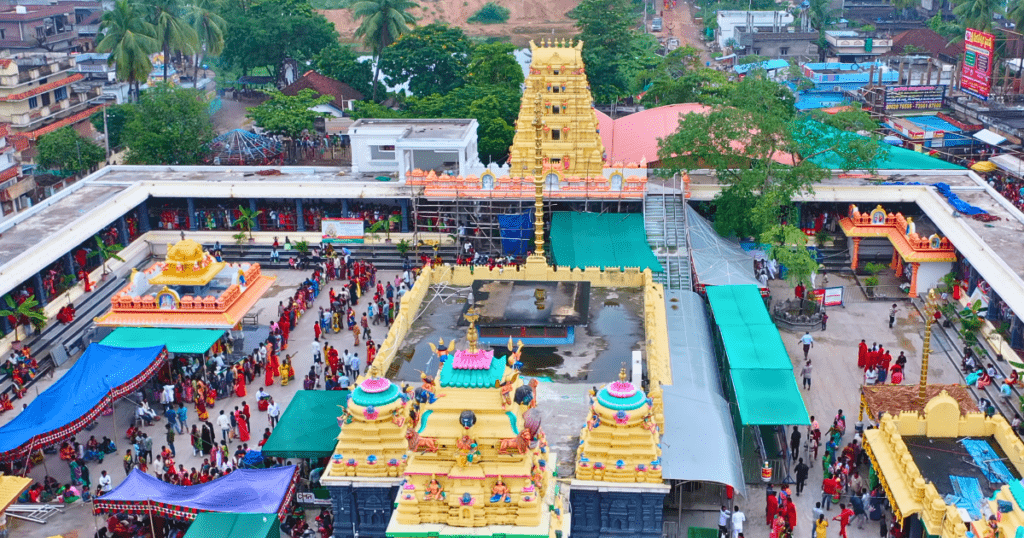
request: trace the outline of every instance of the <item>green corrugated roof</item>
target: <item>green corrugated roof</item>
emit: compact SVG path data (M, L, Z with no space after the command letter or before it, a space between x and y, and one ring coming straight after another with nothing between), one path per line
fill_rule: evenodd
M722 337L729 366L732 370L741 369L783 369L788 371L792 370L792 363L782 341L777 328L773 325L734 325L720 327Z
M492 360L489 370L454 369L453 365L454 359L450 359L444 362L439 382L441 387L472 388L489 388L495 386L495 382L501 379L507 362L506 356L499 357L495 356Z
M733 369L730 373L732 379L742 425L809 425L809 416L792 370Z
M963 170L963 167L948 162L925 154L903 148L891 146L879 140L878 145L884 150L879 158L874 162L874 168L880 170L927 170L950 169ZM794 135L798 140L801 133L801 128L823 131L843 140L860 139L865 138L855 133L837 129L809 119L803 119L804 124L794 130ZM842 168L842 159L833 151L827 151L811 158L811 162L828 169L837 170ZM827 147L832 147L834 138L826 137L825 143ZM811 147L812 152L816 149Z
M714 315L716 325L720 326L745 325L771 325L772 321L767 311L764 307L764 301L757 286L753 285L723 285L705 287L706 294Z
M280 534L280 524L276 514L222 513L216 512L200 512L189 528L184 538L278 538Z
M127 349L133 349L160 346L166 346L168 352L199 354L206 353L226 331L219 330L159 328L122 327L116 329L101 342L102 345Z
M262 449L263 455L268 456L290 458L317 458L329 456L334 451L341 428L337 421L347 403L349 391L300 390L296 392L290 403L286 408L272 434Z
M655 273L663 270L647 242L643 216L639 213L596 213L554 212L552 219L550 237L554 260L557 265L573 268L596 267L605 268L638 267L642 269L650 268Z

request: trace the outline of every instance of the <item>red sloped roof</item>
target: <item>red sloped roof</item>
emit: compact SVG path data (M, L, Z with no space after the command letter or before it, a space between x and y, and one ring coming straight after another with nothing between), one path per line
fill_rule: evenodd
M42 93L82 80L85 76L82 74L74 74L74 75L58 80L50 82L20 93L6 96L0 96L0 101L20 101Z
M347 84L320 74L313 70L309 70L296 81L282 90L283 94L292 96L297 95L302 89L312 89L323 95L329 95L335 98L331 103L340 109L344 108L343 101L350 100L363 100L365 96Z
M929 28L918 28L902 32L894 36L890 55L897 55L902 54L905 47L911 45L933 54L941 54L955 58L962 56L964 49L964 43L961 39L958 43L950 44L947 39Z
M22 134L32 140L51 132L66 126L75 124L88 118L93 113L101 109L103 105L98 105L89 108L81 112L37 129Z
M0 68L6 68L10 66L13 61L12 59L6 58L4 59L0 59Z

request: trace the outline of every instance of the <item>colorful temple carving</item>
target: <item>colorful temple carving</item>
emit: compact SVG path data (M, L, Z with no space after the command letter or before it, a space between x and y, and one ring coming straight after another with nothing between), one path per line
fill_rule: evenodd
M653 412L653 401L626 379L625 367L618 381L609 384L592 396L590 412L586 427L582 430L576 463L576 479L615 482L662 483L659 442L660 436Z
M521 199L530 197L533 193L535 178L543 178L545 196L551 198L642 198L646 189L647 179L646 161L625 163L607 162L581 53L582 42L548 39L530 43L532 58L511 149L507 174L490 170L471 176L447 176L416 170L407 175L406 184L423 187L425 195L435 197L452 197Z
M156 263L144 271L133 270L126 286L111 298L112 310L95 320L99 326L196 327L231 329L238 325L242 318L272 285L275 277L262 274L258 263L229 264L216 260L195 241L185 239L168 247L165 261Z
M905 217L900 213L887 213L880 204L870 212L861 212L856 205L850 204L848 216L839 220L840 227L851 242L851 267L855 272L858 268L861 243L863 238L887 238L893 248L893 254L889 265L897 275L905 275L910 281L908 294L915 297L919 288L926 289L936 283L940 277L951 270L951 263L956 261L956 252L952 244L948 239L935 234L925 237L918 234L912 218Z
M341 430L335 452L326 473L327 477L399 477L404 470L407 459L406 425L409 418L409 397L394 384L385 378L379 376L375 367L371 367L370 374L364 378L351 393L346 409L339 419Z
M421 536L423 532L436 532L440 535L465 534L464 527L509 526L517 536L555 537L562 528L561 503L549 478L554 464L553 454L548 454L546 441L536 414L530 412L536 401L536 383L524 384L516 367L518 353L505 357L495 357L493 351L477 348L476 313L467 316L469 349L452 351L450 347L439 352L442 362L437 379L424 375L423 385L416 390L417 409L409 428L409 460L405 470L405 482L398 493L397 506L387 532L390 537Z

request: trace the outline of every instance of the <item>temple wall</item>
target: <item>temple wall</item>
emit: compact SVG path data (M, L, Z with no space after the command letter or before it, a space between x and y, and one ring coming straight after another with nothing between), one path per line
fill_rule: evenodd
M394 500L397 494L398 486L376 487L356 487L352 485L331 486L327 488L331 496L333 512L335 516L333 538L355 538L356 532L360 538L385 538L387 526L392 516Z
M570 492L570 501L573 508L572 526L570 535L576 538L605 538L609 537L658 538L662 537L662 519L664 498L668 488L664 492L650 491L639 492L626 490L611 491L607 488L585 488L574 484Z

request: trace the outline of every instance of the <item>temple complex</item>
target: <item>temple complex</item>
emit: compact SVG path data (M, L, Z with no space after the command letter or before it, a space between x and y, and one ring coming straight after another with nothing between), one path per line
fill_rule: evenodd
M183 239L172 245L168 245L165 261L155 263L144 271L133 270L128 284L111 298L111 310L94 321L101 326L127 326L231 329L236 327L243 317L271 286L276 277L262 274L258 263L229 264L216 259L197 242L190 239Z

